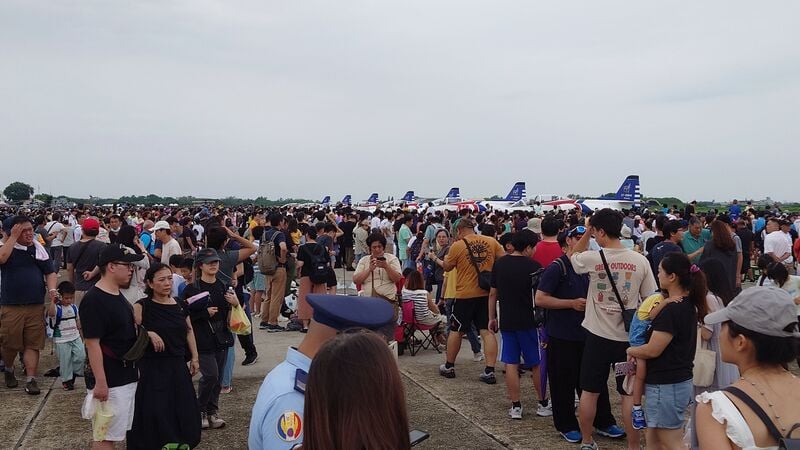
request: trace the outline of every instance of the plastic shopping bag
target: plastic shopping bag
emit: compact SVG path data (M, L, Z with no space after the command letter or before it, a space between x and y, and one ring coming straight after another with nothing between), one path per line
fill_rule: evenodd
M252 329L250 320L248 318L243 308L239 305L234 305L232 309L229 321L230 330L234 333L240 335L247 335L251 334Z
M104 441L115 413L108 402L101 402L93 397L93 391L88 391L82 407L81 414L84 419L89 419L92 421L93 437L93 441Z

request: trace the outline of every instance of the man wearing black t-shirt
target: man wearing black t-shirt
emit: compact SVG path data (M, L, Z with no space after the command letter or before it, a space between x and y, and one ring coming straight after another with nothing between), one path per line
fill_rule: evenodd
M129 284L132 276L131 263L143 259L144 255L138 255L118 244L112 244L105 247L100 253L98 263L101 278L85 295L80 306L80 315L88 358L96 383L93 390L89 390L89 395L102 402L107 401L114 414L103 440L93 442L92 449L113 449L116 442L125 440L126 432L131 428L133 417L135 395L138 377L138 370L134 364L123 361L122 357L133 345L137 338L132 308L127 300L120 292L120 288Z
M353 263L354 255L354 239L353 232L357 225L355 214L348 214L345 221L342 222L339 226L342 232L340 248L343 254L343 261L347 271L354 271Z
M532 377L542 408L548 404L543 395L539 370L540 360L538 334L534 322L532 288L532 274L542 266L531 258L538 238L531 232L523 230L514 234L511 243L514 248L514 252L497 260L492 269L492 278L489 299L489 328L496 332L499 328L503 342L501 360L506 365L505 374L508 393L512 403L509 414L512 419L522 419L522 408L520 400L520 382L519 373L520 355L523 355L526 366L533 366ZM498 299L500 304L500 323L498 328L496 306Z
M669 253L683 253L683 249L680 245L683 238L684 230L679 220L670 220L663 227L663 234L664 240L654 246L648 255L653 273L658 273L658 266L665 255Z

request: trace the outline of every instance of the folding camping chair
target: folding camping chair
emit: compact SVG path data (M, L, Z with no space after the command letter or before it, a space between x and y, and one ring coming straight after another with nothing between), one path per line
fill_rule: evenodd
M403 329L403 337L405 345L413 357L422 349L434 348L440 354L441 352L438 347L433 331L437 325L423 325L416 322L414 311L414 305L412 301L402 302L402 320L401 325ZM421 334L421 339L416 336Z

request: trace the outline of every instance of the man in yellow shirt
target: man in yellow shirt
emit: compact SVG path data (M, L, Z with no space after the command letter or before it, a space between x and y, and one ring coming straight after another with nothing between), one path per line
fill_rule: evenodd
M480 286L479 273L491 272L495 260L506 254L503 248L493 237L476 235L474 230L475 224L470 218L462 218L457 225L457 239L452 245L443 262L443 268L447 272L457 269L455 280L455 299L450 317L450 333L448 340L446 363L440 366L440 374L447 378L455 378L454 363L460 349L463 334L467 332L473 324L480 332L483 341L486 365L480 379L488 384L495 384L494 366L497 358L497 341L495 335L488 327L489 316L488 307L489 286Z

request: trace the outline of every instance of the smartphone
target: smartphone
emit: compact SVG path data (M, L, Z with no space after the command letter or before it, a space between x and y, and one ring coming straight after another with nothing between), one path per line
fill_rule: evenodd
M387 259L383 256L378 257L376 259L380 261L384 261Z
M429 433L418 429L410 430L410 436L411 446L414 446L424 441L430 437Z

